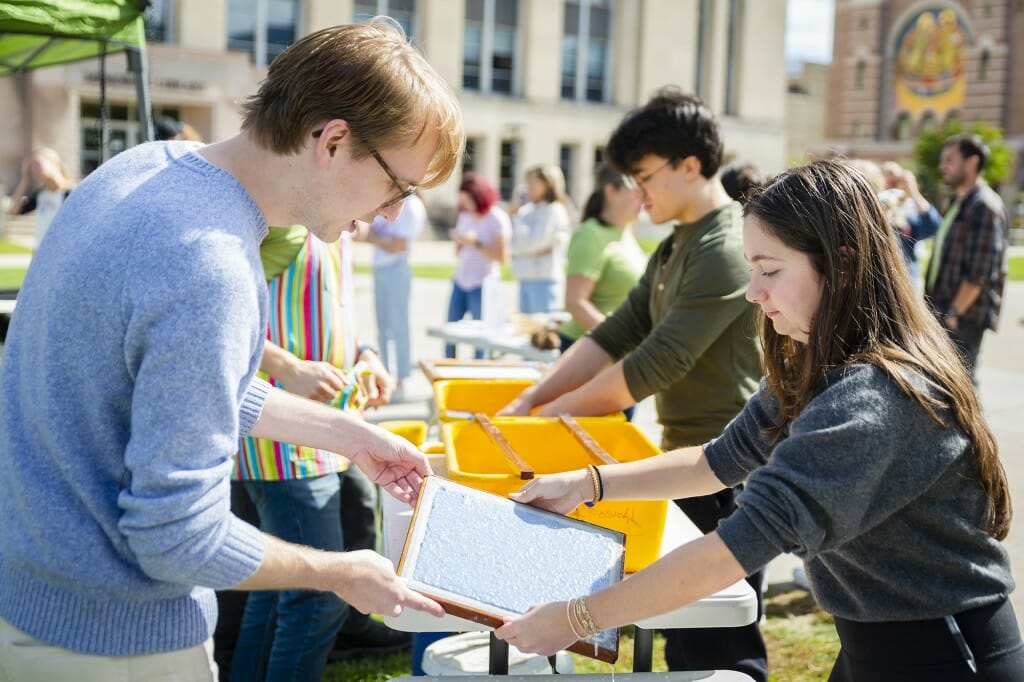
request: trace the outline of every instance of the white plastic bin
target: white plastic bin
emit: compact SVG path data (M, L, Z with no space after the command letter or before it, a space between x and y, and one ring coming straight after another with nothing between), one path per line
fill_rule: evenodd
M425 674L435 676L465 676L487 674L489 667L489 648L490 636L489 632L468 632L444 638L435 642L427 647L423 656L422 667ZM524 654L510 644L509 649L509 667L508 671L510 675L532 675L551 674L551 667L546 657L532 654ZM574 670L571 656L564 650L556 655L556 667L560 673L570 673Z

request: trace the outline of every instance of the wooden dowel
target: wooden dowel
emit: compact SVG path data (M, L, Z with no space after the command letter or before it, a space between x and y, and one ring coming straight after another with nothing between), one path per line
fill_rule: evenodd
M566 426L577 440L592 456L606 464L615 464L619 462L612 456L599 444L569 415L563 414L559 416L560 421Z
M492 440L497 444L504 455L518 472L521 479L526 480L534 478L535 472L513 449L507 440L504 436L485 414L481 413L475 413L474 418L481 426Z

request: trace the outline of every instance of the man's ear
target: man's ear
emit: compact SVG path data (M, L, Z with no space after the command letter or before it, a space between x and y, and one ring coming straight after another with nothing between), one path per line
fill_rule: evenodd
M696 176L701 175L702 165L699 159L695 155L691 155L681 160L678 167L682 168L688 179L694 179Z
M351 131L346 121L342 119L332 119L325 124L320 134L316 139L315 149L318 157L322 157L333 158L340 146L348 144L351 137Z

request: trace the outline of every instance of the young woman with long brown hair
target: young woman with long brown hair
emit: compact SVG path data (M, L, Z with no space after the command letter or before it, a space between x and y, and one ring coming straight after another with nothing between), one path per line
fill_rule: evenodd
M678 549L630 579L601 592L566 603L541 605L497 631L521 650L550 653L595 630L622 625L671 610L723 588L789 551L803 558L816 601L834 616L842 647L830 680L1024 680L1024 647L1007 595L1015 586L1003 546L1012 513L1006 477L968 375L943 330L915 296L881 206L865 177L841 162L823 161L785 172L755 194L745 209L744 252L753 269L746 297L761 307L765 376L760 389L720 436L701 447L682 449L636 463L602 466L598 471L605 498L652 499L701 495L745 481L736 511L713 532ZM585 470L538 478L513 497L563 513L596 496L591 472Z

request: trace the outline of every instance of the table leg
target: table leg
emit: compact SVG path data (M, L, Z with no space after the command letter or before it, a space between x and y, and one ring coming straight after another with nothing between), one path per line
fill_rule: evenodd
M634 627L634 643L633 672L652 672L653 647L653 638L654 630L644 628Z
M491 675L508 675L508 656L509 652L508 643L497 638L492 631L490 634L489 653L489 668L488 673Z

